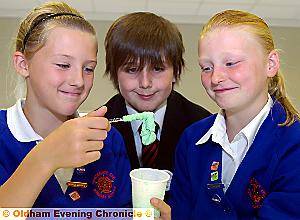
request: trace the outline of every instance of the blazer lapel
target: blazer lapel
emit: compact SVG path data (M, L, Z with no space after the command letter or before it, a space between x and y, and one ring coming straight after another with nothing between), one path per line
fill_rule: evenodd
M185 127L186 122L184 121L184 117L180 111L180 107L176 101L176 97L173 90L167 101L167 106L164 118L159 147L158 158L157 157L158 163L158 169L167 169L171 171L173 170L173 158L169 156L164 155L175 155L175 149L181 134L181 132Z

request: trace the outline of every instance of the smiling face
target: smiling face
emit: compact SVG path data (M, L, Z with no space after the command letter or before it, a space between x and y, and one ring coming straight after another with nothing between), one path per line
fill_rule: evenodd
M154 111L160 107L164 103L165 103L172 90L173 84L175 81L173 73L173 66L165 62L163 66L155 67L145 66L140 72L138 69L138 65L132 64L127 64L119 68L118 73L117 72L118 78L119 88L120 92L128 104L138 111L140 112L145 111Z
M97 42L95 36L89 33L74 29L70 29L61 27L56 27L50 31L46 43L41 49L37 51L31 59L27 61L28 70L26 78L27 88L26 105L29 104L33 108L54 113L55 114L66 116L72 115L87 97L93 85L94 72L97 62Z
M256 37L245 28L240 26L236 28L232 28L219 27L207 33L199 42L199 63L202 70L201 77L202 83L208 94L217 104L221 108L231 112L243 111L246 109L251 109L255 111L266 103L267 99L267 94L268 62L268 58Z

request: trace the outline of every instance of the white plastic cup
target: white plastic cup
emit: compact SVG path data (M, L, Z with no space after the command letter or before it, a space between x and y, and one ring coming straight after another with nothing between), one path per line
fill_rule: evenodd
M161 170L149 168L138 168L140 169L135 169L130 172L130 175L132 183L132 196L133 208L155 208L150 204L150 199L154 197L158 198L162 200L164 199L165 192L168 180L169 180L170 176L167 172ZM160 212L156 209L154 209L154 217L160 217Z
M170 191L171 182L173 174L171 171L167 170L162 170L168 173L170 177L168 181L167 180L166 191Z

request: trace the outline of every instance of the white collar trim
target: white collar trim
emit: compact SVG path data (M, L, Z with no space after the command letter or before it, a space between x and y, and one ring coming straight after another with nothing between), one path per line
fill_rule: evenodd
M263 108L253 120L237 134L237 135L241 133L244 134L247 140L249 146L252 144L255 137L261 125L266 118L273 104L273 101L270 95L268 93L268 100L266 104ZM198 140L195 145L198 145L203 144L208 141L211 136L212 136L212 140L217 143L219 143L220 139L221 139L225 138L217 135L222 133L226 136L226 125L224 115L222 109L217 115L213 125L212 126L207 132L207 133Z
M14 106L11 107L7 109L7 121L8 127L15 138L20 142L25 142L40 141L44 139L34 131L27 119L23 111L22 106L25 100L23 99L19 99Z

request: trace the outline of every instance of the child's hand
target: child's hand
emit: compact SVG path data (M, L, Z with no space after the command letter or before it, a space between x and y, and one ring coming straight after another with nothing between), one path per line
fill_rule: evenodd
M157 198L152 198L150 201L152 205L160 211L160 217L157 219L155 220L171 220L171 209L169 205L164 202L164 201Z
M108 109L104 106L88 114L84 117L72 119L65 122L42 141L37 147L40 148L40 153L39 158L45 161L41 161L41 162L50 166L54 171L59 168L68 167L79 167L92 162L100 158L100 151L103 147L103 141L107 138L107 133L111 127L108 121L104 116L107 110Z

